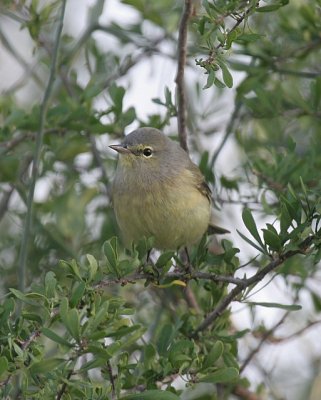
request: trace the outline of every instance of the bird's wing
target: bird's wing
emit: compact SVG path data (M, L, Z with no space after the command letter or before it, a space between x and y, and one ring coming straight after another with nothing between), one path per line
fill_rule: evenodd
M207 183L202 178L202 182L201 180L197 185L197 188L203 195L207 197L210 203L211 203L211 190Z

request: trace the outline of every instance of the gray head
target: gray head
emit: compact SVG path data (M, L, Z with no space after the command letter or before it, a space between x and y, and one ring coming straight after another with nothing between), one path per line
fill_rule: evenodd
M180 147L179 143L170 139L157 129L148 127L135 130L125 137L122 144L109 146L119 153L119 158L116 177L123 180L125 179L138 181L151 182L167 180L179 173L182 169L189 168L193 165L187 153Z
M161 132L155 128L143 127L145 128L140 128L132 132L125 137L121 145L111 145L110 147L114 150L121 154L128 155L132 154L138 157L142 156L146 158L151 158L156 152L156 154L169 149L171 145L172 141L168 138Z
M178 143L170 139L157 129L149 127L144 127L134 131L125 137L121 145L113 145L109 146L120 154L119 162L120 166L126 169L130 167L132 169L138 168L141 170L148 170L150 174L160 173L172 174L174 171L184 167L190 161L186 152L180 147Z

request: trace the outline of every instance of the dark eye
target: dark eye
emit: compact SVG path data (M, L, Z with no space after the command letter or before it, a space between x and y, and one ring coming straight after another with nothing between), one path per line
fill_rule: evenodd
M146 158L148 158L152 156L152 149L148 147L146 147L145 149L144 147L143 154Z

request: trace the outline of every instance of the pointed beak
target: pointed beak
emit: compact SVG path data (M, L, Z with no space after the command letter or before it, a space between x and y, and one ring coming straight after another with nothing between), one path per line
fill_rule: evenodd
M132 152L127 148L122 145L110 145L109 147L117 152L121 154L128 154Z

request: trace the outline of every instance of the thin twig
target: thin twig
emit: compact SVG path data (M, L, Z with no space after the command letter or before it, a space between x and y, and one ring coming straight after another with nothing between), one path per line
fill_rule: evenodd
M321 324L321 320L317 320L315 321L311 321L305 326L293 333L287 336L283 337L279 337L270 335L267 339L268 343L278 344L297 339L297 338L308 330L316 325L317 325ZM254 333L254 336L257 337L258 335ZM259 337L262 337L262 333L260 336Z
M25 140L26 138L32 136L27 133L23 133L14 137L10 140L5 141L0 143L0 155L6 154L8 152Z
M28 64L21 55L17 52L16 48L12 46L10 42L7 38L2 30L0 28L0 40L6 49L17 61L27 73L31 73L30 74L34 80L38 85L38 86L42 87L42 82L34 70L33 67Z
M244 12L242 15L239 15L236 17L233 18L237 20L236 21L235 23L229 31L229 34L236 30L235 29L239 27L244 20L249 16L253 9L259 6L260 1L257 1L256 4L252 5L246 10ZM225 45L225 43L220 43L216 46L216 50L217 50Z
M238 385L233 389L233 394L237 397L243 400L263 400L262 397L246 388L242 386Z
M260 341L256 347L250 352L243 363L240 368L240 373L243 372L243 371L250 362L254 356L258 353L261 348L270 335L281 325L282 325L286 318L287 318L291 311L287 311L281 318L274 326L264 333Z
M23 342L22 342L21 346L22 350L26 350L31 344L33 342L40 336L41 332L38 330L37 330L33 332L32 333L28 338L28 339Z
M246 19L253 9L254 8L258 6L259 0L256 5L252 6L249 7L242 15L234 16L233 16L229 13L222 17L225 18L230 17L236 19L236 21L229 31L229 35L230 34L236 29L237 29L240 24ZM221 42L217 45L218 46L212 48L209 52L209 54L206 60L202 62L203 66L208 65L214 64L212 63L215 62L215 58L218 50L224 47L225 45L225 41Z
M56 399L57 400L61 400L63 395L65 392L67 387L67 383L66 380L62 385L60 389L57 394ZM71 370L70 370L66 378L67 381L70 379L73 373L73 369Z
M39 172L39 165L44 133L45 122L51 94L55 78L58 61L58 51L62 32L64 16L66 5L66 0L63 0L59 16L52 61L50 71L48 82L44 95L43 101L41 105L40 113L39 128L36 139L36 146L32 168L32 177L27 200L27 212L19 257L19 265L18 269L19 277L19 287L21 291L25 291L26 277L26 266L31 224L32 220L33 202L35 187Z
M106 173L105 167L104 167L102 158L101 158L99 150L98 151L95 138L92 134L88 133L87 132L87 137L88 137L91 144L91 148L94 159L96 163L100 170L102 176L102 180L104 184L106 191L107 196L110 201L111 197L109 186L109 181L108 177Z
M10 185L10 186L9 190L4 191L3 195L0 201L0 222L6 213L7 212L10 199L15 189L13 185Z
M184 82L184 75L186 60L187 48L187 30L188 22L190 18L192 11L192 0L185 0L185 4L183 13L181 19L179 28L178 45L178 60L177 73L175 81L177 86L177 102L178 124L178 133L181 147L188 152L187 138L186 125L186 94Z
M115 399L116 394L115 379L114 375L113 374L112 367L110 361L111 360L107 360L107 367L109 376L112 389L111 398L113 399L111 400Z
M217 148L211 160L211 164L210 166L212 170L218 157L223 148L231 134L235 133L234 132L234 127L237 120L238 120L241 107L241 103L240 102L236 102L235 108L229 121L226 128L224 136L221 142Z
M314 79L320 77L321 77L321 71L314 72L304 71L298 71L286 69L279 68L273 65L272 64L271 69L272 71L282 75L288 75L300 77L308 79Z

